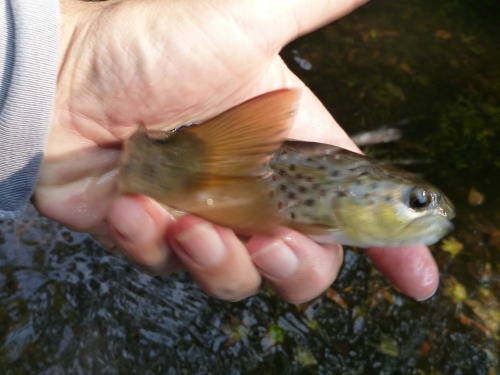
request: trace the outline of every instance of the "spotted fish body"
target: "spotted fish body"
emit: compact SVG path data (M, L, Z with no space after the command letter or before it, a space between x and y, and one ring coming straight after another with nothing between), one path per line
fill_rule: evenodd
M328 243L336 242L363 247L378 246L392 246L422 242L430 244L435 242L451 229L450 219L454 216L452 205L439 190L411 174L379 163L339 147L318 143L286 140L286 134L290 127L299 101L300 93L296 90L278 90L250 100L204 123L180 128L162 137L153 137L142 129L126 143L121 161L120 184L123 193L138 193L148 195L176 211L189 212L216 223L230 227L243 234L265 233L280 225L290 226L318 241Z
M320 242L336 242L357 246L388 246L423 242L429 244L436 242L453 227L449 220L454 215L451 203L438 189L411 174L383 164L339 147L311 142L286 141L273 157L269 164L274 173L269 181L271 188L277 192L277 205L284 220L291 226L301 230Z

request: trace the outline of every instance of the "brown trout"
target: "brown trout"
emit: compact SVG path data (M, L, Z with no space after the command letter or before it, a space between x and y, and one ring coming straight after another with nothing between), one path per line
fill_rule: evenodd
M120 185L122 193L137 193L149 196L165 205L172 211L192 213L215 223L232 228L240 234L265 233L279 225L288 226L298 230L319 242L330 243L336 242L360 247L389 246L418 243L433 244L452 228L453 206L443 193L417 176L338 147L320 143L286 140L286 134L291 126L300 98L300 90L284 89L262 95L237 106L204 123L180 127L162 135L147 133L143 127L127 141L122 156L120 172Z

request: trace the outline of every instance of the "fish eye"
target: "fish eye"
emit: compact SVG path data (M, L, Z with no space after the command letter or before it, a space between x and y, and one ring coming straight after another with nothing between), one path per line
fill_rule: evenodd
M425 208L429 206L432 200L432 198L430 194L425 190L421 188L417 187L410 192L409 203L409 207L413 209L418 210Z

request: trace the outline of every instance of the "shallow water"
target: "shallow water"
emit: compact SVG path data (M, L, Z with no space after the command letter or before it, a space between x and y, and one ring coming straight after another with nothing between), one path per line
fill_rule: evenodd
M432 248L441 270L441 286L436 296L425 302L414 302L395 291L368 262L362 251L347 248L345 264L337 281L328 292L308 305L293 306L282 301L269 289L240 303L224 303L206 296L184 275L156 279L140 273L122 258L107 253L85 235L73 233L29 210L22 221L0 222L0 366L5 374L119 374L124 373L163 374L304 374L494 374L499 373L500 331L500 208L499 197L500 67L496 27L500 12L495 2L450 1L436 3L378 0L342 20L289 45L282 55L310 86L350 134L387 125L401 129L404 138L393 144L371 146L364 151L378 158L406 162L405 167L421 174L447 192L457 206L456 230ZM484 195L485 203L468 198L472 188Z

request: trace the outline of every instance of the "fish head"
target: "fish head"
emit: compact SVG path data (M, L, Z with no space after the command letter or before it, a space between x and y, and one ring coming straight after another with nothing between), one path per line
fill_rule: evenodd
M404 178L390 178L386 177L380 180L365 181L357 187L350 189L351 193L336 199L334 211L344 243L362 247L375 246L395 246L422 243L429 245L435 243L453 228L451 220L455 215L453 206L449 199L438 189L426 182Z

